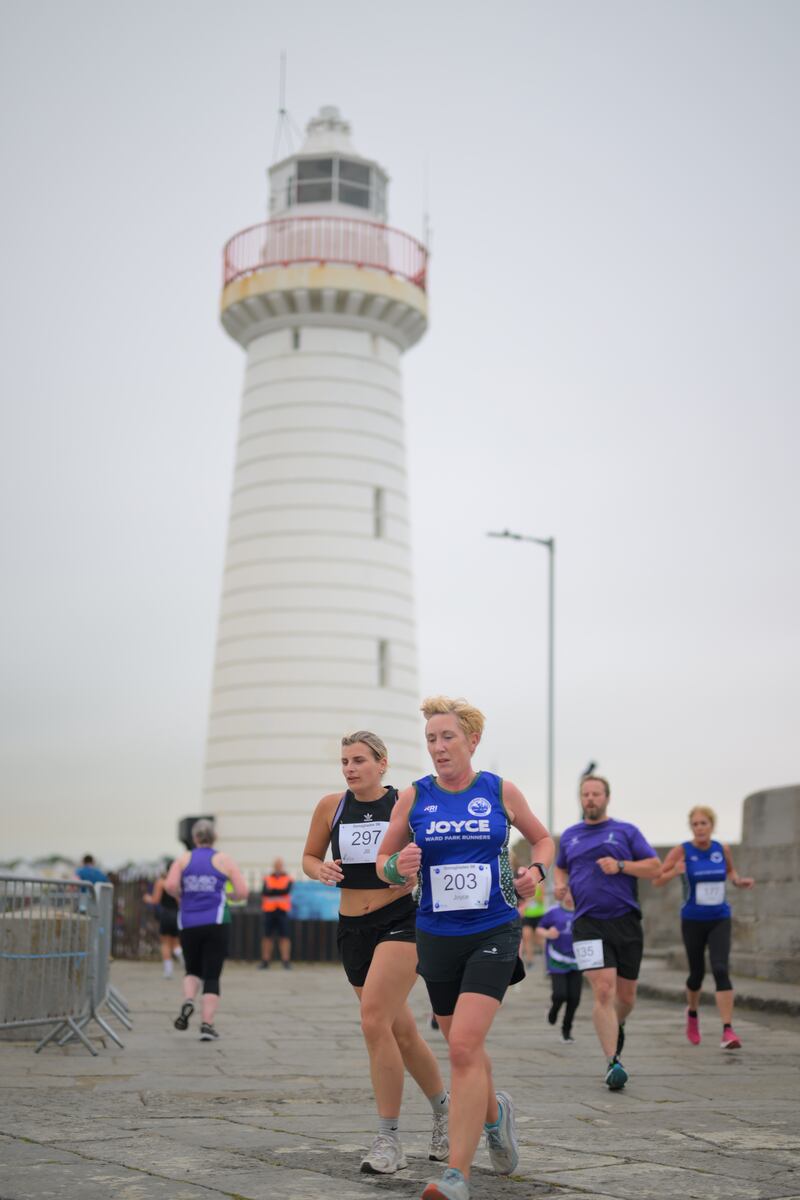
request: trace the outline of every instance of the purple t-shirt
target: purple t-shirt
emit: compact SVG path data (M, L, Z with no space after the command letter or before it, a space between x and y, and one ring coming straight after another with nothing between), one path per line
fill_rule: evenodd
M575 919L585 914L600 919L611 919L639 909L636 878L621 873L606 875L597 864L597 858L613 857L619 860L635 861L656 856L656 852L635 825L610 818L598 823L581 822L570 827L562 833L556 865L568 871L570 888L575 902Z
M545 930L554 927L559 930L558 938L546 941L546 971L551 974L560 974L578 969L573 950L572 926L575 912L566 909L559 905L549 909L540 919L538 928Z

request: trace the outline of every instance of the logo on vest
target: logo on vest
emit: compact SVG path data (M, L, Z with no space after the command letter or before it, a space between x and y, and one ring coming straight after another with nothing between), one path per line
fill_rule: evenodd
M423 807L423 812L428 813L438 812L438 804L431 804Z
M475 817L487 817L491 812L491 804L489 800L483 797L475 797L468 802L467 809L470 814Z
M724 855L719 851L713 851L710 856L710 861L715 863L719 863L723 861Z
M363 814L363 820L366 821L372 821L373 817L371 813L368 812Z
M466 819L464 820L432 820L425 830L425 835L452 833L490 833L490 823L488 819Z

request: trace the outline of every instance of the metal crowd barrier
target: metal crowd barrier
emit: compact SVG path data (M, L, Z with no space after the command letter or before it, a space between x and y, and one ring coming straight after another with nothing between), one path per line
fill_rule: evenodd
M123 1044L98 1011L105 1005L127 1028L131 1028L127 1002L110 986L109 973L114 888L109 884L93 885L86 883L0 876L0 1030L51 1025L51 1029L36 1048L36 1052L55 1039L61 1044L75 1037L94 1055L98 1053L84 1031L93 1020L122 1048Z

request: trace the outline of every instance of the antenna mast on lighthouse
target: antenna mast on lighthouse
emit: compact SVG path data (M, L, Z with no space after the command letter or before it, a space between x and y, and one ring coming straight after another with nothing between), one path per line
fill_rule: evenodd
M303 136L292 119L286 106L286 75L287 57L286 52L282 51L280 57L280 72L278 116L273 147L272 162L276 162L280 154L281 140L285 138L288 156L294 154L294 134L299 138Z

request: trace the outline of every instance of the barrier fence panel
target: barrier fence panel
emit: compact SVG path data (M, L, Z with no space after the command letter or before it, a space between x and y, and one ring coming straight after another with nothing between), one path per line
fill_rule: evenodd
M54 1039L61 1045L76 1037L95 1056L97 1051L83 1031L94 1020L120 1048L124 1044L98 1012L103 1005L130 1029L131 1025L127 1003L110 985L111 942L114 911L114 890L113 885L0 876L0 1031L50 1026L50 1030L36 1048L37 1052Z
M93 941L96 923L97 903L93 886L86 883L0 876L0 1029L18 1029L26 1027L51 1025L53 1035L59 1028L70 1027L94 1055L95 1050L77 1027L76 1020L82 1016L89 1003L94 971Z
M107 1007L129 1030L132 1025L127 1015L116 1008L110 996L110 972L112 931L114 908L114 886L109 883L94 884L96 907L96 919L91 951L93 962L88 1010L75 1023L77 1028L67 1026L58 1038L58 1045L65 1045L92 1021L96 1022L107 1036L121 1048L125 1046L117 1034L100 1014L101 1007Z

